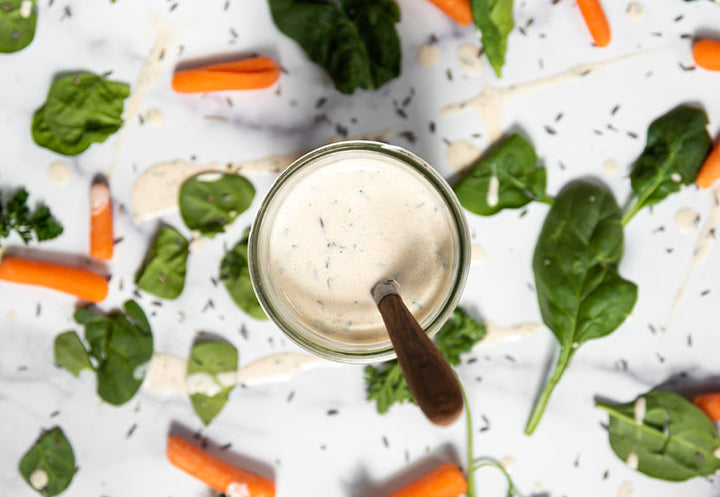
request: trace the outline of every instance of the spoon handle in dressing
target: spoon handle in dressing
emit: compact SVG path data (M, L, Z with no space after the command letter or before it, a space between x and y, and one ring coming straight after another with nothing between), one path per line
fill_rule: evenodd
M429 420L436 425L449 425L459 417L463 408L463 396L458 380L450 366L407 308L399 294L391 293L381 298L377 304L390 337L406 381L416 402Z

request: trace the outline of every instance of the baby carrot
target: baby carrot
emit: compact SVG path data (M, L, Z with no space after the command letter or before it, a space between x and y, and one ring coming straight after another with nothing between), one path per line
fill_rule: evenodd
M595 43L598 47L603 47L609 44L611 37L611 33L609 25L600 0L576 0L587 26L592 36Z
M709 188L720 176L720 142L719 142L713 149L705 160L698 173L696 179L697 185L702 188Z
M268 57L253 57L242 60L214 65L194 69L182 70L175 73L172 79L172 86L175 91L182 93L205 92L211 91L257 89L269 87L276 82L280 74L280 69L274 60Z
M454 464L446 463L405 487L387 497L457 497L467 491L467 483L463 474Z
M0 280L46 287L63 292L74 295L86 301L95 303L104 300L108 292L108 283L106 279L94 273L84 269L8 256L0 260Z
M176 436L170 436L167 441L166 454L169 461L175 466L202 481L218 492L232 493L249 497L275 497L275 491L274 482L252 473L241 470L210 455L194 445Z
M472 23L473 19L470 2L469 0L429 0L443 12L461 25L468 25Z
M693 49L693 57L697 65L707 70L720 71L720 40L705 39L701 39L694 44Z
M112 209L109 188L105 181L94 181L91 187L90 194L90 256L99 259L108 261L112 259L114 246Z
M720 421L720 393L712 393L708 394L700 395L693 399L693 403L704 412L712 421Z

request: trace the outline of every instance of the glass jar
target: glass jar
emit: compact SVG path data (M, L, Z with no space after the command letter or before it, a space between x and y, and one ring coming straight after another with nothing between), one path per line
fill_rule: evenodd
M379 313L371 301L370 290L379 274L398 279L401 295L428 335L434 335L452 314L464 287L470 260L469 235L464 213L454 193L443 177L422 159L402 148L378 142L356 140L340 142L318 148L299 158L276 179L260 207L250 233L248 255L251 281L260 304L269 318L295 343L315 355L340 362L365 363L391 359L395 354ZM426 296L426 300L412 300L414 294Z

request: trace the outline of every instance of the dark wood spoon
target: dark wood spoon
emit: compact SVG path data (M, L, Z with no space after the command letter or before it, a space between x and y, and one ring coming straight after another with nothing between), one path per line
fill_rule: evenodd
M381 314L394 348L405 379L416 402L428 419L436 425L449 425L459 417L464 405L462 392L457 378L450 366L407 308L398 292L398 284L393 280L384 280L376 284L371 291L372 295Z

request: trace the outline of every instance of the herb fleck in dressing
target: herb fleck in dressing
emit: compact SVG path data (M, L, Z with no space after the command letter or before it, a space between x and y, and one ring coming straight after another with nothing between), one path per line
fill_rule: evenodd
M334 155L309 167L280 205L269 236L268 251L269 276L285 304L303 325L331 338L358 343L375 343L387 340L387 333L369 291L379 280L396 279L405 303L421 323L447 299L452 287L452 267L455 262L454 244L455 230L452 217L443 199L419 173L395 159L368 152L354 152Z

